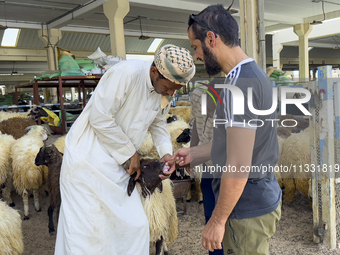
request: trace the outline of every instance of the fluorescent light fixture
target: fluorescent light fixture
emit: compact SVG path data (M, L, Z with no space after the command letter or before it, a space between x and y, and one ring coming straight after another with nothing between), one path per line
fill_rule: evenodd
M335 18L322 21L325 23L335 21L340 20L340 17Z
M149 52L155 52L163 41L165 39L155 38L151 44L148 50L146 51Z
M133 54L127 54L126 57L127 60L132 59L138 59L148 61L153 61L154 59L154 55L149 55Z
M4 32L1 44L2 47L16 47L20 30L21 29L17 29L7 28Z

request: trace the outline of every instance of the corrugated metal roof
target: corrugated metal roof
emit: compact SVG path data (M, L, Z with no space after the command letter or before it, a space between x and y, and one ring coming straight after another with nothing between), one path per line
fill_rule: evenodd
M18 40L17 47L22 48L43 48L45 47L45 43L39 38L38 34L38 30L30 29L21 29Z
M76 50L93 51L100 47L102 51L110 52L111 50L110 36L103 34L88 34L82 33L62 32L62 38L57 45L60 47L69 50ZM38 35L38 31L33 29L21 29L18 40L17 48L43 48L47 45L40 39ZM147 53L147 51L154 39L155 38L151 38L146 40L141 40L137 37L126 36L125 41L126 49L127 53ZM172 44L189 49L193 53L192 49L191 49L189 40L183 40L165 39L162 43L160 47L167 44ZM3 35L3 30L0 30L0 41Z

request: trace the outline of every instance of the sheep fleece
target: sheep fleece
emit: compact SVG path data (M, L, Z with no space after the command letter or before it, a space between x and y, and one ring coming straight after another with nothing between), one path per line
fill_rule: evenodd
M163 236L164 240L167 244L173 242L177 238L178 234L178 221L175 200L172 191L171 181L168 179L162 181L163 189L161 193L157 187L153 194L144 198L141 194L141 198L144 210L147 216L149 222L150 234L150 242L155 242L160 239L161 236ZM137 182L136 187L140 195L141 193L141 187Z
M0 201L0 255L18 255L23 253L24 247L22 239L23 238L22 233L21 227L22 223L20 215L17 211L7 206L4 202Z

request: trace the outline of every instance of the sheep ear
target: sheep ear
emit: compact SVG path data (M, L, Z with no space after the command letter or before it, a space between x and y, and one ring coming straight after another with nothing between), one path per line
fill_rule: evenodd
M43 141L47 140L48 136L46 132L43 130L41 131L40 132L40 133L43 139Z
M131 174L129 181L127 189L128 196L132 196L131 195L134 189L136 184L136 180L135 179L137 174L136 173L132 175Z
M163 186L161 181L157 187L160 191L161 193L163 190Z

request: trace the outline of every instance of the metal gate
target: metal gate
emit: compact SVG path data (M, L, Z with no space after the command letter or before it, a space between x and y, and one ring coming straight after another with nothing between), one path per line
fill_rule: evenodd
M331 66L319 67L318 78L318 82L309 82L309 89L312 95L310 102L310 111L312 115L310 118L310 125L312 129L310 138L311 146L311 162L312 188L313 212L314 242L318 243L322 242L330 248L333 249L337 248L337 241L340 241L340 185L339 181L340 173L340 168L339 164L340 156L339 151L340 144L339 139L340 127L339 123L340 109L340 84L339 79L332 79Z

